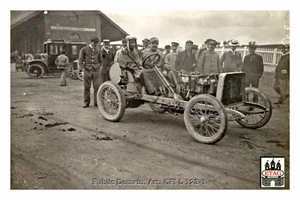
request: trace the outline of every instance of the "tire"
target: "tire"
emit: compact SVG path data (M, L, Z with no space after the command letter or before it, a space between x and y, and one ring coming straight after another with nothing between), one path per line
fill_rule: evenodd
M77 72L77 76L79 80L83 81L84 80L83 76L84 78L84 70L82 69L78 69Z
M217 99L213 96L206 94L202 94L195 96L188 102L184 111L184 121L187 129L190 135L196 140L201 143L211 144L215 143L219 141L224 137L227 130L228 124L228 120L226 112L224 107L222 103ZM200 104L204 106L202 108L198 107L197 109L197 105L201 105Z
M106 120L114 122L120 121L124 115L126 106L126 100L123 92L119 85L113 82L109 81L102 83L98 90L97 95L97 103L101 114Z
M167 110L166 109L159 106L159 104L151 102L148 103L149 106L154 112L159 113L165 113Z
M39 64L33 64L29 65L29 66L27 70L27 73L30 78L41 78L44 74L45 72L43 66Z
M70 64L69 64L67 68L68 76L70 78L74 80L78 79L77 73L74 69L74 67L72 63Z
M272 115L272 104L270 100L267 96L267 95L260 91L256 88L251 87L247 87L245 90L245 101L248 102L253 102L253 96L254 94L258 96L258 101L255 103L257 103L264 106L269 110L266 111L259 108L248 106L243 106L238 108L238 111L239 110L246 115L246 118L242 119L237 119L236 121L242 126L246 128L256 129L259 128L263 127L264 125L268 123Z

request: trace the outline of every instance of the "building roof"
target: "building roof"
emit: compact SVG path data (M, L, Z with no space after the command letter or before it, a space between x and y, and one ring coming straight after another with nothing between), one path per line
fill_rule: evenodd
M108 23L110 25L106 26L111 28L107 29L105 28L101 29L101 35L103 38L107 38L111 40L112 41L116 41L121 39L119 35L123 35L124 37L122 38L125 38L129 34L114 22L107 16L102 12L100 11L95 11L100 15L101 19L101 23L103 21ZM12 29L26 21L39 14L45 12L43 11L11 11L11 29ZM115 31L119 31L120 34L116 34L115 32ZM111 34L111 32L115 33L115 34Z
M21 24L26 21L35 16L41 12L43 11L11 11L11 29Z

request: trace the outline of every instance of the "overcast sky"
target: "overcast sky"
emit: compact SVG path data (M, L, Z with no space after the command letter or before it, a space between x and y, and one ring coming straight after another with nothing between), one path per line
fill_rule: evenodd
M200 46L209 37L221 42L225 40L234 39L239 40L241 44L246 44L250 41L255 41L259 44L268 44L281 43L281 40L286 37L290 32L283 27L290 27L290 12L287 10L258 11L254 10L229 10L225 11L215 10L156 10L100 10L104 13L112 20L128 33L137 37L140 44L143 38L159 37L161 47L174 41L178 41L182 47L186 40L191 40Z

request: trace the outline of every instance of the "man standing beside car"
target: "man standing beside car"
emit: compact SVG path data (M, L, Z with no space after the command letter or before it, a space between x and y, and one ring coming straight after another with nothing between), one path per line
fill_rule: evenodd
M114 61L114 55L112 51L111 49L110 51L110 40L106 39L104 39L103 42L103 46L101 48L102 59L101 76L100 85L104 82L108 80L109 80L108 73L108 71L110 67Z
M226 72L236 72L241 71L242 65L242 57L240 53L236 51L236 49L239 45L239 42L236 40L232 40L229 44L231 47L230 51L223 53L223 54L220 59L220 63L222 67L223 65L223 71Z
M245 87L250 87L250 83L252 87L258 88L259 86L259 79L261 78L264 71L264 67L263 60L262 56L259 55L255 53L256 47L257 47L255 43L256 42L249 42L249 47L248 45L250 55L245 56L242 68L242 70L245 74Z
M56 58L55 63L56 64L58 69L60 69L60 73L61 77L60 82L60 86L66 86L66 70L69 63L69 59L66 55L65 56L66 52L65 50L61 50L61 55L60 55Z
M98 46L99 40L97 36L92 36L90 42L91 40L91 43L85 47L84 47L80 50L79 57L79 69L84 69L84 103L83 108L85 108L89 107L90 101L90 92L91 84L93 81L94 95L94 106L97 106L97 92L101 82L100 83L101 74L100 69L102 62L101 50L100 50Z
M282 104L287 102L287 100L286 100L289 96L289 88L290 68L290 62L289 45L286 45L282 50L282 55L275 70L275 81L279 86L279 91L280 96L277 102L274 103L276 104Z
M187 40L185 46L185 50L178 53L178 54L175 61L175 67L176 71L184 70L189 73L193 72L196 69L197 65L197 64L194 53L193 55L192 52L192 47L193 43L191 40Z

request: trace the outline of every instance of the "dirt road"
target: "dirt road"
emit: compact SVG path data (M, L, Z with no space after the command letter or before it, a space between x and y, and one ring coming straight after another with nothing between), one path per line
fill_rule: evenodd
M235 122L230 122L227 134L221 141L213 145L202 144L195 141L188 133L185 127L182 115L162 114L156 114L146 104L136 109L127 109L124 118L118 123L109 122L103 119L97 107L82 108L83 102L83 81L67 79L68 85L64 87L59 87L59 78L49 77L44 77L40 79L31 79L21 72L11 72L11 189L18 189L260 189L260 156L285 156L285 189L289 189L289 105L274 106L272 118L268 124L257 130L245 129ZM269 96L272 102L276 101L278 97L271 87L273 80L273 73L265 73L261 81L261 90Z

